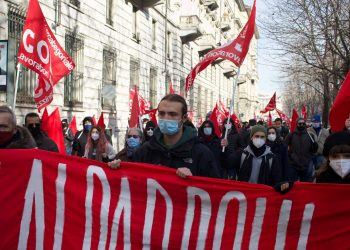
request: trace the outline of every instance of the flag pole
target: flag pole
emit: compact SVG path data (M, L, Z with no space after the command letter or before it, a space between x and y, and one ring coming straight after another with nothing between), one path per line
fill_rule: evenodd
M240 74L240 66L237 71L237 73L233 80L233 88L231 100L230 104L230 108L229 117L227 117L227 121L225 130L225 134L224 139L227 140L228 132L228 126L230 122L230 118L233 113L234 105L234 100L235 92L237 84L237 81ZM225 145L222 149L222 152L225 152ZM233 123L232 126L235 126Z
M17 65L17 72L15 85L14 88L15 86L14 92L13 107L12 105L13 112L15 112L16 102L17 93L18 85L19 77L21 73L21 65L19 62Z

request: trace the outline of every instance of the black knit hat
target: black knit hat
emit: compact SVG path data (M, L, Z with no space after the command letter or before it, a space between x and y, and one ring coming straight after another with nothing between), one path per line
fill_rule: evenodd
M323 153L323 154L327 158L331 149L331 148L337 145L350 145L350 131L341 131L343 132L338 132L330 135L326 140L324 144Z
M93 120L92 117L88 116L83 119L83 123L84 125L86 121L92 122L90 123L93 125L95 125Z

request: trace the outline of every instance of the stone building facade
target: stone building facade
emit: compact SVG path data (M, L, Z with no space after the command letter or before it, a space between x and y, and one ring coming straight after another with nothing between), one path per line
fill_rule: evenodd
M141 96L150 101L152 109L156 107L158 102L169 90L169 83L171 79L176 93L183 92L186 76L190 71L207 52L234 39L247 21L251 10L242 0L229 1L225 0L100 0L89 1L69 0L40 1L40 4L44 14L56 37L62 46L70 54L77 67L54 87L54 100L49 107L49 112L59 106L61 117L70 120L74 114L79 122L87 115L98 117L103 110L106 124L113 136L117 150L121 149L128 124L129 111L129 91L136 85ZM194 86L188 94L187 100L195 122L205 117L206 113L212 109L217 101L221 99L228 107L232 93L233 79L238 69L229 61L217 61L197 76ZM6 91L0 91L0 103L13 104L15 73L17 61L16 57L25 18L28 1L0 0L0 40L8 40L8 78ZM251 117L257 107L257 40L260 34L256 31L248 54L243 64L235 93L235 110L243 121ZM22 123L25 114L36 110L33 98L36 81L34 72L24 69L19 82L16 109L19 122Z

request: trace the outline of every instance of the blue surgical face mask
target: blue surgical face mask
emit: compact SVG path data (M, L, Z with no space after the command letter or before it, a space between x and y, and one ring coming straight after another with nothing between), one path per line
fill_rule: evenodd
M321 124L317 122L313 122L315 123L312 123L313 128L320 128L321 126Z
M178 133L179 129L178 123L180 122L176 120L173 120L159 119L158 124L160 131L164 134L169 135L173 135L177 133Z
M204 126L203 131L206 136L210 136L212 133L212 128L210 127L205 127Z
M92 125L90 124L86 124L88 125L83 125L84 130L86 131L90 131L92 127Z
M129 138L126 140L128 147L133 149L139 147L140 145L140 140L139 138L135 138L131 137L132 138Z

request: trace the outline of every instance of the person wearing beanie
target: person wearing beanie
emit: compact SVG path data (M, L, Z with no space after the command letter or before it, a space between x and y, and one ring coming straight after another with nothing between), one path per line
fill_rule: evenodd
M77 132L74 138L72 146L72 155L83 157L85 153L85 147L87 142L89 131L90 133L91 128L95 125L93 121L92 117L88 116L83 119L83 130Z
M145 141L149 141L152 137L154 133L154 129L157 127L155 123L152 121L147 121L147 122L143 131L143 136Z
M311 133L315 137L318 144L318 148L312 159L315 169L316 170L323 164L324 164L326 160L322 153L323 151L324 144L326 140L329 135L330 134L328 129L322 127L321 119L320 115L317 115L317 114L312 116L311 123L312 121L312 125L309 129L308 127L308 132Z
M317 140L316 136L308 132L306 128L306 122L304 118L299 117L296 121L296 127L295 131L291 132L285 139L285 143L288 147L289 166L286 172L286 177L288 181L296 181L298 180L306 182L312 182L314 173L314 167L312 159L313 155L317 152L318 146Z
M330 149L327 153L326 163L320 167L318 171L316 171L316 183L329 183L346 184L350 184L350 141L345 142L341 139L337 141L334 137L328 145ZM336 134L342 135L342 133L338 133Z
M267 185L272 186L278 191L284 193L290 190L292 184L287 182L281 183L281 173L278 159L271 151L270 147L266 145L267 130L264 126L260 125L254 125L251 129L249 145L237 156L232 156L231 160L232 166L236 171L236 176L238 181L241 181L258 184L263 184Z

